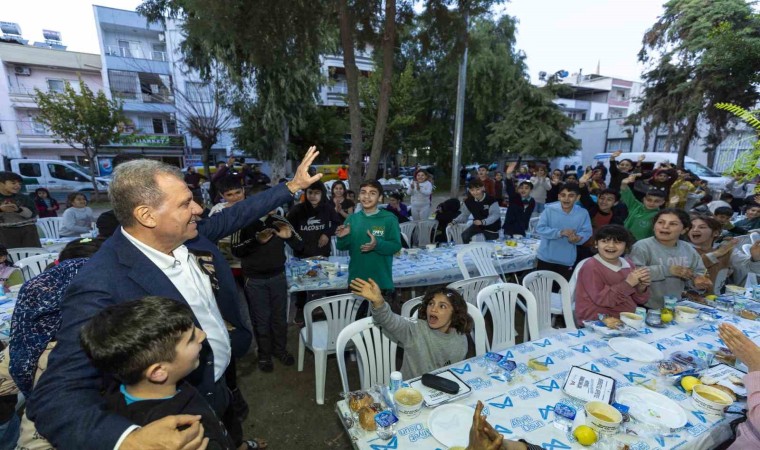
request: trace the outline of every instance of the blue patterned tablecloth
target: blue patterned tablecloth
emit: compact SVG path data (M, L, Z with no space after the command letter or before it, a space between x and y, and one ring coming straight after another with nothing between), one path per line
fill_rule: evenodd
M729 422L738 416L728 414L724 417L709 415L694 409L690 398L680 386L675 386L659 375L657 363L641 363L614 352L600 335L585 328L572 332L565 332L519 345L498 352L517 362L516 377L510 383L488 374L483 357L477 357L449 367L474 389L469 396L454 402L474 408L479 399L484 403L489 422L508 439L523 439L551 450L582 448L570 433L553 426L553 406L560 401L570 404L582 412L584 403L563 393L562 386L569 371L573 365L611 376L616 380L618 388L636 385L648 386L678 403L686 412L689 421L685 427L662 434L646 428L633 419L629 428L639 434L618 434L609 443L627 444L630 450L681 449L709 449L731 437ZM663 329L645 328L639 331L637 338L658 347L666 357L676 351L690 351L715 348L723 345L717 334L717 323L698 322L683 325L675 324ZM397 434L390 440L380 440L374 432L359 432L363 437L354 441L355 448L376 450L387 449L446 449L431 434L427 422L432 409L424 407L421 415L414 419L397 423ZM727 314L721 320L733 323L756 342L760 342L760 322L752 322ZM546 364L548 371L537 371L528 366L529 360L536 360ZM344 400L336 405L340 415L349 411ZM618 448L614 445L607 447L601 446L593 448Z
M432 251L421 249L417 255L409 255L404 251L401 256L395 256L393 260L393 276L394 284L397 288L445 284L464 279L457 264L456 255L457 250L466 246L458 245L453 247L439 247ZM530 244L520 244L516 247L507 247L502 243L496 246L502 255L493 259L495 265L498 271L503 274L527 270L535 267L536 261L536 252ZM348 274L346 269L333 278L329 278L319 271L317 277L299 276L293 276L288 270L288 284L290 292L324 290L339 290L348 288ZM348 257L330 257L331 261L341 263L345 268L348 264ZM466 257L466 262L471 275L475 275L475 265Z

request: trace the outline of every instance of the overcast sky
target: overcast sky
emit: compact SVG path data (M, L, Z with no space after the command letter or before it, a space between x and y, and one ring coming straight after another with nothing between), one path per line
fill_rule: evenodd
M653 24L662 11L663 0L513 0L502 8L508 13L519 18L517 46L526 52L531 78L535 81L540 70L552 73L562 69L574 74L581 68L585 74L595 73L598 63L602 74L638 81L641 71L636 56L641 47L642 34ZM99 53L91 0L24 0L20 1L2 0L0 21L19 22L25 38L31 41L42 41L42 28L61 32L63 40L70 50ZM116 8L134 10L141 0L100 0L95 4Z

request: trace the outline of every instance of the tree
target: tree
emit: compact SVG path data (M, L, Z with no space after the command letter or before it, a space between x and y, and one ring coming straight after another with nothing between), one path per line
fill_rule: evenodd
M719 102L728 102L747 109L760 100L757 84L760 79L756 65L760 58L760 16L753 9L751 3L743 0L671 0L664 5L666 11L645 34L638 60L649 66L642 76L645 83L641 108L638 116L644 123L647 134L664 127L668 132L666 145L678 145L678 164L681 165L692 141L700 137L699 121L707 122L706 151L710 152L710 161L714 158L713 151L722 140L732 116L727 111L713 107Z
M89 161L95 201L99 200L99 190L96 176L98 172L96 160L102 146L121 141L121 132L128 121L123 113L121 104L117 101L108 99L102 90L96 94L79 78L79 93L74 89L69 82L65 82L63 92L44 92L35 88L35 100L39 108L37 120L48 128L55 136L55 142L64 143L82 152Z
M727 172L731 175L739 176L741 181L747 182L751 182L760 176L760 166L757 165L760 161L760 138L754 142L752 151L743 152ZM732 104L722 103L717 103L716 108L727 111L740 119L753 129L760 136L760 113L757 111L750 111Z

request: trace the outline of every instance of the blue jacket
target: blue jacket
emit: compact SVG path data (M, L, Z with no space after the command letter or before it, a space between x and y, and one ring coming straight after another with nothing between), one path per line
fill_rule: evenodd
M62 324L57 336L58 344L51 353L47 369L34 389L29 402L28 415L35 423L38 430L58 449L113 449L119 438L132 423L120 415L103 411L105 403L99 392L104 381L104 375L92 366L79 344L79 330L89 318L105 307L149 295L165 296L186 304L185 300L167 277L118 230L79 272L68 288L62 306ZM184 243L191 252L212 262L218 287L215 291L216 299L223 318L235 329L230 332L233 357L240 357L246 352L252 339L252 332L245 324L238 308L239 296L230 267L213 242L251 223L292 198L283 183L230 207L198 224L199 236ZM214 373L213 354L206 340L201 351L199 367L186 378L214 406Z
M582 207L575 204L569 214L563 211L560 202L555 202L547 205L540 217L535 231L540 237L540 245L537 253L538 259L546 262L571 266L575 265L576 255L576 247L586 242L592 236L592 228L588 212ZM570 243L568 239L560 234L563 229L572 229L582 238L576 244Z

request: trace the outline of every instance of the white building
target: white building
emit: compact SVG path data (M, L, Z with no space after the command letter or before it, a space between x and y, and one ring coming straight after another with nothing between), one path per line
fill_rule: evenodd
M103 83L101 77L101 60L99 55L38 47L16 43L0 42L0 156L7 158L17 158L62 159L76 161L87 167L83 153L66 144L54 142L55 138L42 124L35 120L38 110L37 104L34 100L35 88L44 91L62 91L67 80L78 91L80 77L93 92L103 90Z

